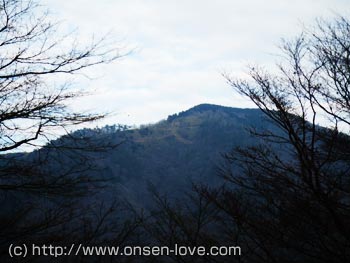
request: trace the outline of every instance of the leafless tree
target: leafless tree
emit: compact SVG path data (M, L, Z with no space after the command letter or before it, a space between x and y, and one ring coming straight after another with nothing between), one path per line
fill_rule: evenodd
M344 17L338 17L333 21L318 20L316 27L306 30L295 39L281 41L282 61L276 65L275 71L268 71L258 66L249 67L248 79L240 79L224 74L225 79L237 92L249 98L259 108L269 123L269 130L263 130L258 127L250 129L251 134L257 138L256 142L248 147L239 147L224 155L225 164L220 166L219 173L226 183L220 187L196 186L194 193L176 202L170 201L155 192L156 208L144 222L143 226L151 241L171 246L176 243L192 246L199 245L236 245L242 247L242 257L177 257L158 259L162 262L251 262L348 262L350 258L350 138L349 134L350 116L350 21Z
M84 94L84 92L72 89L69 85L54 86L46 79L53 75L72 74L94 65L111 62L120 57L117 49L107 44L104 38L92 42L84 47L69 35L59 37L57 31L58 25L49 21L46 13L38 15L38 3L31 1L3 0L0 5L0 46L1 50L0 67L0 96L1 100L0 125L1 138L0 151L5 152L25 144L29 144L40 138L47 136L49 131L57 127L66 127L96 120L104 116L100 114L87 114L70 111L67 106L67 102Z
M105 186L106 178L97 177L96 158L100 158L99 153L117 146L106 142L109 135L97 130L92 135L82 131L69 133L70 127L76 128L81 124L101 119L105 114L73 111L69 106L74 100L86 94L87 90L74 88L63 81L56 85L52 78L63 80L65 76L70 76L92 66L113 62L122 56L114 45L109 43L106 37L96 40L92 39L90 43L79 43L73 34L60 35L59 24L51 22L47 12L42 12L43 8L35 1L28 0L1 0L0 5L0 153L0 200L2 207L0 214L0 237L1 256L7 255L7 247L10 243L32 241L44 243L48 241L59 242L78 240L92 240L102 235L101 231L106 229L107 216L115 216L116 206L114 202L102 205L96 202L92 195L99 193L99 189ZM45 147L29 153L19 153L23 146L37 147L45 145ZM63 135L64 131L66 135L58 139L52 135Z
M337 17L334 22L318 21L317 27L306 31L294 40L283 41L281 49L283 53L283 61L277 65L277 71L269 72L258 66L250 67L249 75L250 79L239 79L226 75L226 79L234 89L255 103L276 127L273 131L252 130L253 135L261 139L262 143L245 148L236 149L226 155L227 166L222 168L221 175L227 180L227 186L220 192L203 191L204 195L215 203L233 222L230 227L237 233L241 233L241 243L248 256L245 262L345 262L350 260L350 208L349 204L350 196L349 122L350 34L350 21L343 17Z

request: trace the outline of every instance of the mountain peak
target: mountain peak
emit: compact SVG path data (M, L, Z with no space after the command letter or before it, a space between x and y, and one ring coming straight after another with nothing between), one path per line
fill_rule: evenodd
M259 109L253 108L236 108L225 106L218 105L214 104L204 103L195 106L187 110L171 115L169 115L167 121L171 121L179 117L185 117L193 115L200 113L213 112L219 112L226 113L230 115L236 115L238 114L256 111L260 111Z
M217 110L226 108L230 108L228 107L227 107L219 105L214 104L202 103L204 104L200 104L193 107L186 111L202 111L213 110Z

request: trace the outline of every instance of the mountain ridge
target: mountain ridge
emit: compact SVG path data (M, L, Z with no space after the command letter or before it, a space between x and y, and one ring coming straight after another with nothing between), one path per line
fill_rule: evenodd
M115 133L114 140L119 140L125 142L106 157L102 165L108 170L109 177L114 178L116 192L121 191L125 194L125 189L134 196L129 198L142 205L143 202L149 203L148 185L152 184L163 193L175 197L188 190L193 183L206 183L215 185L220 183L217 173L217 167L222 160L222 154L237 146L244 146L255 142L248 132L248 128L255 126L261 129L270 125L268 122L264 123L264 116L260 109L246 109L234 108L210 104L201 104L181 112L171 115L166 119L154 124L141 126L137 129L129 129Z
M137 207L147 207L152 203L149 191L150 184L161 193L167 195L172 199L176 198L185 192L190 190L193 184L201 184L218 185L222 183L218 175L218 168L223 162L222 155L230 151L237 146L245 146L257 143L257 139L251 136L248 129L254 127L261 130L266 129L277 129L267 122L262 111L258 109L248 109L234 108L211 104L200 104L189 109L172 115L156 124L144 125L136 129L131 129L124 125L105 126L101 128L80 130L73 132L72 136L64 136L45 147L31 154L33 160L44 152L61 145L70 145L70 137L83 138L79 143L84 143L85 136L92 142L119 146L105 152L89 153L96 157L91 165L99 169L84 172L95 178L108 178L105 190L99 194L101 199L106 200L114 198L126 199ZM50 169L61 169L70 165L72 161L68 148L66 157L58 158L53 153L53 157L60 160L54 164L49 166Z

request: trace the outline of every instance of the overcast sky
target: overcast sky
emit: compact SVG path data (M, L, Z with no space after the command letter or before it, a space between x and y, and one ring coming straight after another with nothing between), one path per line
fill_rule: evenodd
M54 19L63 21L63 28L78 28L79 39L83 42L93 35L100 36L112 31L113 41L125 51L134 50L131 54L112 64L99 66L92 73L94 80L81 80L75 85L84 85L94 90L94 95L80 101L77 107L98 111L113 111L115 115L105 120L104 123L142 124L153 123L165 118L169 115L189 108L201 103L210 103L236 107L254 107L251 103L233 92L220 74L224 71L229 72L236 76L241 76L248 62L268 65L277 59L279 41L283 37L293 37L301 31L303 25L311 25L317 17L329 18L337 14L350 15L350 0L174 0L100 0L96 1L76 0L44 0L43 2L51 11Z

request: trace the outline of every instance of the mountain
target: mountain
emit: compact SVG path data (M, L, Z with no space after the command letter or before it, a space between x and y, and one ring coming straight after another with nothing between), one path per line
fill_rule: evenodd
M219 185L223 183L218 175L218 168L223 162L222 154L226 153L235 147L256 144L258 139L250 135L248 128L254 128L260 130L277 130L274 126L266 120L261 110L233 108L207 104L201 104L185 111L171 115L167 119L151 125L144 125L136 129L131 129L126 126L119 125L107 126L97 129L83 129L62 137L43 148L30 154L24 154L23 159L32 163L30 160L39 160L37 165L44 173L42 177L35 176L41 180L52 180L56 185L59 177L64 188L71 183L64 174L70 174L77 177L88 175L98 180L108 178L107 184L103 182L104 190L99 192L96 198L103 200L125 199L136 207L147 207L153 203L149 187L166 196L171 200L179 198L195 184ZM92 143L92 152L79 152L80 143L87 144ZM95 145L118 145L117 147L107 151L98 151ZM91 184L87 181L80 190L91 188ZM61 143L65 147L58 147ZM46 173L53 176L46 177ZM76 139L71 141L72 136ZM87 164L85 157L89 160ZM50 181L46 184L51 185Z
M0 196L2 207L0 214L6 228L2 247L8 248L8 236L16 235L23 242L23 235L27 235L27 244L42 242L44 233L47 240L52 240L52 236L65 240L67 233L73 233L72 238L91 241L91 237L100 240L123 237L125 233L129 233L129 227L139 226L139 214L150 216L157 208L150 189L167 196L169 203L175 204L174 200L185 201L184 195L191 190L193 184L202 184L214 186L224 183L218 175L218 168L223 162L222 155L237 146L244 146L259 143L258 139L250 135L248 129L253 127L259 130L277 130L273 125L264 118L264 114L258 109L239 109L206 104L202 104L185 111L171 115L164 121L134 129L119 125L107 126L100 128L79 130L51 142L44 147L30 153L19 153L3 155L0 161L3 186L7 186L11 190ZM138 241L139 237L145 235L145 240L140 239L148 245L153 238L137 228L130 241ZM114 148L103 147L109 145L119 145ZM132 205L125 208L125 200Z
M104 167L102 175L112 178L110 186L115 194L126 198L133 203L142 206L149 203L149 186L151 185L161 193L167 194L169 198L175 198L181 195L192 186L192 183L203 183L213 185L220 184L220 179L217 175L217 168L222 162L222 154L237 146L242 146L256 143L257 139L251 136L247 129L253 127L257 129L272 129L271 125L264 117L263 113L258 109L240 109L207 104L201 104L190 109L170 116L165 120L152 125L142 126L138 129L122 130L114 131L110 128L111 139L115 142L122 142L120 146L106 154L99 167Z

